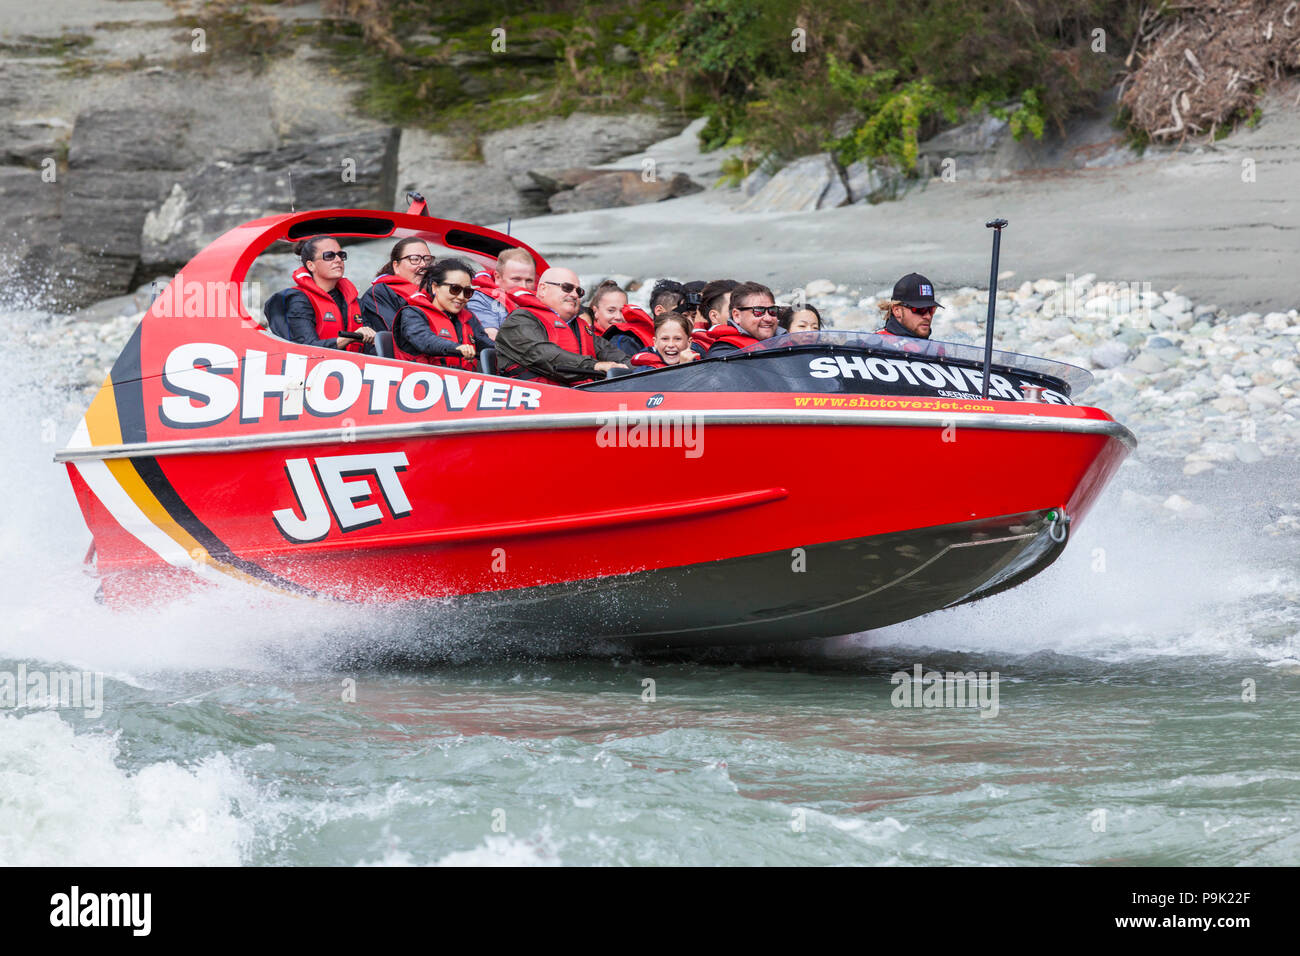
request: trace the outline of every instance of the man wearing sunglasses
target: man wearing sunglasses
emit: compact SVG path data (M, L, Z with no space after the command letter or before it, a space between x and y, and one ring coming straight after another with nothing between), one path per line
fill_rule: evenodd
M563 385L572 385L598 377L612 367L627 367L628 356L602 337L594 337L590 326L577 316L584 293L574 272L561 268L549 268L538 279L536 294L521 289L510 294L518 307L505 318L495 341L502 375Z
M374 330L361 323L361 309L356 288L344 275L346 255L334 237L318 236L303 241L296 249L303 266L293 273L295 287L282 293L290 340L303 345L360 351L363 345L374 342Z
M754 282L744 282L733 288L730 297L731 321L713 327L701 334L709 336L710 342L706 355L710 357L735 351L775 336L779 325L779 307L775 305L773 293L764 285Z
M939 306L934 297L932 284L928 278L916 273L911 273L901 278L894 287L891 302L881 304L882 310L887 311L887 322L875 333L926 339L930 338L933 315Z

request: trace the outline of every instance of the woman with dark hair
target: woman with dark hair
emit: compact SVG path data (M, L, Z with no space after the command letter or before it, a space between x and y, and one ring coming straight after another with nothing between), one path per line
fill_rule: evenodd
M315 236L301 242L294 248L302 264L293 274L295 286L280 294L290 340L303 345L357 351L374 340L374 331L360 324L360 308L355 287L344 275L347 254L332 236Z
M422 272L418 290L396 315L393 328L395 349L398 358L465 369L474 369L478 350L495 347L493 341L465 305L473 293L471 266L458 259L443 259Z
M410 296L417 292L420 276L435 260L424 240L417 237L406 237L398 241L391 249L389 260L377 274L370 289L359 299L364 324L377 331L391 331L397 312L409 302Z
M780 314L779 324L783 331L791 333L797 332L820 331L822 327L822 320L820 314L816 308L810 305L785 308Z

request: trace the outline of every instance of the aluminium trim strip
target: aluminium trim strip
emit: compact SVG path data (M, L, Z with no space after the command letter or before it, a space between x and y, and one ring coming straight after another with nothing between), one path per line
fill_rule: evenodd
M947 427L954 425L992 430L1103 435L1118 439L1132 451L1138 444L1131 431L1116 421L991 413L881 411L865 409L750 409L680 409L652 411L608 411L523 415L354 426L347 429L351 442L480 433L588 428L646 420L691 418L695 423L722 425L819 424L907 427ZM343 429L337 428L186 439L87 447L68 447L55 454L55 462L247 451L281 447L291 448L340 442Z

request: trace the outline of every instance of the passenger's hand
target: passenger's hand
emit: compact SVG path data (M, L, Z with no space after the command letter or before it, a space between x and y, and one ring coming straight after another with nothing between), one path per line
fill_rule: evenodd
M629 366L624 363L609 361L595 362L594 371L603 373L612 368L628 368Z
M372 344L375 338L375 330L367 326L360 326L355 331L361 335L363 344Z
M458 346L457 345L457 350L464 358L471 359L475 357L476 352L475 347L471 344L463 344Z
M682 354L684 357L684 361L689 362L699 360L702 356L693 349L687 349Z
M499 329L493 328L488 328L484 330L489 337L495 342L499 331Z

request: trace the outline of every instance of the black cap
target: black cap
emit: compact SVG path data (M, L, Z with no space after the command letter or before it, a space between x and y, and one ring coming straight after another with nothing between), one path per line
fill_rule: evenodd
M929 279L917 273L911 273L898 280L893 290L892 299L912 308L933 307L940 307L934 297L933 285Z

